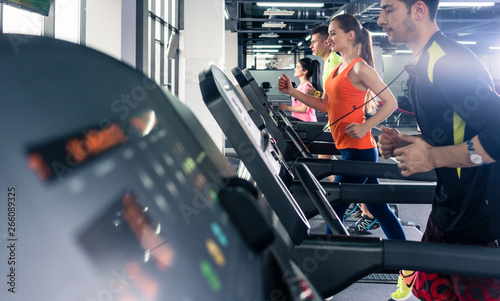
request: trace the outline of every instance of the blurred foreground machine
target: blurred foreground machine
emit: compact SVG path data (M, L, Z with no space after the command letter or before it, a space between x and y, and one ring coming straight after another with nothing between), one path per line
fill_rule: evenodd
M215 146L193 114L173 96L167 93L143 75L126 65L96 51L74 44L46 38L4 34L0 39L0 138L0 179L3 195L0 205L0 300L176 300L321 300L301 270L290 259L289 238L271 226L272 212L252 185L237 177L231 165ZM308 224L298 217L294 221L301 234L308 232Z

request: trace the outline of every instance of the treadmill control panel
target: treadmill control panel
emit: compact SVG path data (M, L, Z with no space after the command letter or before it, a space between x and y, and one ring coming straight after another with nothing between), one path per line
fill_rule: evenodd
M285 162L282 161L280 152L269 133L265 129L261 131L243 108L241 96L223 72L215 66L211 66L199 74L200 86L205 103L215 118L255 181L294 242L298 244L308 236L310 226L304 214L287 188L293 178L292 174ZM268 141L264 145L262 141ZM268 138L262 139L263 135Z
M96 51L72 43L39 37L31 37L29 42L14 49L9 41L21 36L5 35L0 38L0 96L0 135L5 143L0 144L1 187L14 187L17 194L15 234L7 238L7 222L0 221L0 250L1 300L265 300L265 268L262 254L251 249L218 199L219 191L226 186L226 179L236 175L233 167L215 146L192 113L173 96L130 67ZM8 213L7 202L1 202L0 212ZM4 281L11 271L9 287ZM7 242L16 246L10 251L6 246ZM4 260L11 255L16 259L11 261Z

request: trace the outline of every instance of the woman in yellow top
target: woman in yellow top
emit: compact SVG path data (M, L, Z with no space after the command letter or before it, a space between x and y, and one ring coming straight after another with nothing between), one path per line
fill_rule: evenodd
M393 95L380 78L373 67L373 58L370 34L359 22L354 16L347 14L335 16L329 24L329 34L328 41L332 51L341 53L342 61L329 76L325 83L323 98L317 98L298 91L291 86L290 79L284 75L279 79L279 90L299 100L308 106L323 112L327 111L332 135L337 148L341 152L343 160L351 160L377 162L378 154L375 141L371 133L371 129L387 118L397 107L397 103ZM399 222L387 204L367 204L368 209L374 217L363 216L357 224L370 230L370 224L374 224L377 218L385 234L389 239L405 239L405 235ZM370 96L370 90L377 93L383 104L371 118L365 120L365 102ZM342 183L378 183L378 179L369 179L365 177L336 176L334 181ZM333 207L339 217L343 218L349 204L341 203ZM353 111L354 107L361 108ZM330 233L328 228L326 233Z

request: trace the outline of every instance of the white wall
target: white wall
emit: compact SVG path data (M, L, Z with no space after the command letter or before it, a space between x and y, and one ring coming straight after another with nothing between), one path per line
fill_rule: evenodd
M198 74L213 63L222 70L225 70L224 62L225 54L225 35L224 0L184 0L184 30L180 31L179 52L179 98L191 109L220 150L223 150L224 137L222 132L215 120L203 101L199 85Z
M232 74L231 69L238 66L238 36L236 32L232 32L229 30L225 30L225 60L224 65L225 63L225 68L224 73L226 74L233 84L237 85L237 82Z
M479 57L483 63L488 69L495 80L500 80L500 67L499 69L500 63L500 51L496 51L498 52L498 54L490 55L483 55L479 56Z
M493 78L497 80L500 80L500 67L499 69L500 63L500 51L497 50L498 54L491 56L490 65L489 64L489 69L492 74Z
M122 20L121 16L122 10L121 0L86 0L86 45L111 56L119 60L121 59L121 28Z
M80 8L80 1L72 0L55 0L55 14L54 18L55 22L55 38L77 43L79 42Z
M137 9L136 0L122 0L121 11L121 20L124 20L121 23L121 60L135 68L136 62L136 15Z
M398 74L402 71L405 65L409 64L413 64L414 60L413 56L410 54L398 54L391 57L383 57L383 80L385 84L388 84L395 79ZM389 86L390 90L394 95L396 99L400 96L405 96L402 86L405 87L406 86L406 82L409 78L408 74L405 71L393 84Z
M294 69L295 67L295 60L294 55L282 55L278 56L277 68L280 69Z
M383 51L381 47L377 46L373 46L372 48L373 52L374 62L376 72L378 73L381 78L383 78L383 56L382 58Z
M299 79L293 76L294 74L294 69L289 69L285 70L251 70L251 74L259 86L260 86L262 82L269 82L272 88L266 93L268 97L272 100L282 100L289 99L291 97L279 91L278 86L278 79L281 74L285 74L290 78L292 82L295 82L297 86L299 83Z

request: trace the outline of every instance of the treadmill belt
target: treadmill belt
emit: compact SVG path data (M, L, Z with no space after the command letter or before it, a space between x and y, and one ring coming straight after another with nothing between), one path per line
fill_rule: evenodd
M397 284L399 274L387 273L373 273L366 276L359 280L358 279L358 283L374 283L393 284Z

